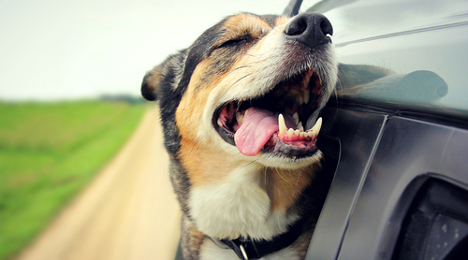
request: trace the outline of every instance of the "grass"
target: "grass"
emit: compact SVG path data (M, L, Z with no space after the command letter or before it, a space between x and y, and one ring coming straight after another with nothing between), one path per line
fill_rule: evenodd
M140 120L145 109L145 105L132 105L122 102L78 101L76 102L44 103L0 103L0 259L9 259L27 245L46 225L62 206L87 184L94 175L118 150L131 134Z

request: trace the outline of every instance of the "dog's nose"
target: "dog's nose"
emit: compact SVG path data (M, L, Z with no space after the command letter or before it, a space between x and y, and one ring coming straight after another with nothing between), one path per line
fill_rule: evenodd
M284 31L284 32L289 40L293 40L301 43L312 48L327 43L331 43L331 40L329 36L333 34L333 29L331 24L329 20L324 16L320 14L316 13L303 13L293 18L293 19L287 26Z

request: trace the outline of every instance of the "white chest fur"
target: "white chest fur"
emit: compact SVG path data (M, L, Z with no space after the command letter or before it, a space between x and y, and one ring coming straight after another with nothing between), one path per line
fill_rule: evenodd
M258 181L261 176L256 165L238 167L226 178L221 181L203 186L194 188L190 194L189 205L191 209L191 215L198 229L209 236L219 238L227 238L234 239L240 236L249 236L253 238L258 238L269 239L278 234L286 231L289 224L295 220L298 216L287 216L282 212L271 212L270 207L270 200L265 190L261 188Z

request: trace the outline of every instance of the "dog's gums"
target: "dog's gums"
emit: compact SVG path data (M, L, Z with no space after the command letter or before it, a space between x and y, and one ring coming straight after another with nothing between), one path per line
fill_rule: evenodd
M237 147L242 154L249 156L255 156L261 151L289 157L304 157L309 156L316 152L316 139L321 127L322 119L318 119L313 127L304 132L304 125L317 107L316 100L320 97L322 83L319 75L311 69L290 79L284 80L262 96L240 101L234 100L217 109L213 119L214 127L225 141Z

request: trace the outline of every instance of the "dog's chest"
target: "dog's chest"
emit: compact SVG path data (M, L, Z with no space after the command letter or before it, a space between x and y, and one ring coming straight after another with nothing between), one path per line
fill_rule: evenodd
M258 172L258 167L254 165L250 166L244 166L233 170L228 177L221 181L203 186L195 187L190 193L189 206L191 209L191 215L198 229L209 236L217 238L229 238L234 239L240 236L248 236L261 239L268 239L287 230L288 225L298 218L294 215L286 215L286 213L281 211L271 211L271 204L270 199L266 191L259 184L259 179L263 175Z

